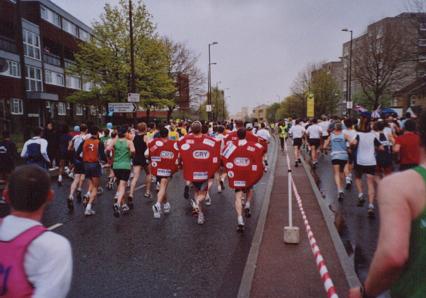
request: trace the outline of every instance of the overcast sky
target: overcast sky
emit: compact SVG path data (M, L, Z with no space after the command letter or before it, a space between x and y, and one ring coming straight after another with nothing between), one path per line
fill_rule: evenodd
M293 81L299 72L308 64L313 62L337 60L341 53L341 45L349 38L349 34L340 30L345 27L353 29L356 35L365 30L367 24L388 16L394 16L406 9L406 0L146 0L145 2L157 25L159 33L170 37L177 41L184 42L200 56L199 67L206 72L208 61L207 44L215 40L220 43L212 49L212 62L217 62L212 71L212 81L214 85L220 81L220 86L229 97L228 106L233 114L243 106L253 106L278 100L288 95ZM117 4L118 0L52 0L58 5L89 25L101 13L106 2Z

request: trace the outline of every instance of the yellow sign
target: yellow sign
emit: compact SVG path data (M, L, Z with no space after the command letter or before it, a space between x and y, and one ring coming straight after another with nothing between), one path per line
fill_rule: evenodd
M312 93L309 93L307 97L307 117L314 117L314 107L315 103L314 96Z

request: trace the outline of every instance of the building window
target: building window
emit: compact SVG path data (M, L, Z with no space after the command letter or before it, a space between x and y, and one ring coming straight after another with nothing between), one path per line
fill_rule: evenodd
M64 86L64 75L60 73L54 72L49 70L45 70L45 80L46 84L48 84L60 86Z
M39 60L41 59L40 48L40 38L38 34L25 30L23 30L23 34L24 54L25 56Z
M418 45L422 47L426 47L426 39L419 39L418 44Z
M420 23L420 31L426 31L426 23Z
M26 65L26 75L25 73L26 81L26 90L29 91L42 91L42 76L41 69L36 67Z
M61 116L66 116L66 104L63 102L59 102L57 107L58 109L58 115Z
M80 28L79 29L79 38L84 41L88 41L90 38L90 34L86 31Z
M83 90L86 91L91 91L93 87L93 84L90 82L84 82L83 85Z
M11 110L11 114L16 115L23 115L23 101L22 99L12 98L11 105L10 104Z
M424 54L422 54L418 56L418 62L422 63L426 63L426 55Z
M63 19L63 30L67 32L76 37L78 37L78 27L76 25L65 19Z
M20 72L20 65L18 62L10 60L7 60L8 66L8 70L4 72L0 72L0 75L8 76L12 77L19 78L21 77Z
M78 77L70 75L67 75L66 80L66 87L72 89L81 90L81 79Z
M61 28L61 19L59 15L59 14L56 13L49 9L44 6L41 6L40 10L41 18L58 27Z
M76 104L75 107L75 112L76 116L83 116L83 106L80 104Z
M69 60L65 60L64 63L65 68L68 69L76 66L76 63L73 61Z

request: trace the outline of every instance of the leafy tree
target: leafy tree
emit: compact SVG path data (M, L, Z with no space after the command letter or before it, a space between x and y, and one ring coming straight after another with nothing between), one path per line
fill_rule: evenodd
M267 109L267 115L266 117L268 122L272 123L277 121L278 120L280 119L276 118L277 111L280 107L280 103L278 102L271 104Z
M332 115L336 112L338 105L340 92L337 83L331 75L324 69L318 69L313 72L311 80L311 91L314 95L315 101L315 114L317 117L324 114L328 115Z
M118 6L105 5L104 11L99 20L94 23L91 40L85 43L81 43L75 57L76 64L67 71L79 75L87 82L92 82L95 87L90 91L78 91L68 98L72 101L92 101L97 98L97 104L116 101L122 102L127 100L127 95L130 91L131 76L130 65L130 43L128 7L127 1L120 0ZM169 73L169 59L167 48L157 35L155 26L152 22L152 18L142 1L138 1L133 10L135 69L135 82L136 88L142 99L140 105L146 109L148 118L150 110L154 107L163 107L171 104L176 90L173 80Z
M212 99L213 119L221 121L227 119L229 115L227 108L223 90L222 90L217 87L212 87L212 93L211 97ZM208 119L208 115L206 111L207 100L206 99L204 103L200 105L199 110L200 119L202 120L206 120Z

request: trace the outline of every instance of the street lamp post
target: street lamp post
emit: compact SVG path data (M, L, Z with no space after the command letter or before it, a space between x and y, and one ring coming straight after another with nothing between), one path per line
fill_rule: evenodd
M350 40L349 59L349 69L347 75L347 107L349 117L351 115L352 103L352 96L351 92L352 80L352 59L353 39L353 30L350 30L346 28L342 29L343 32L349 32L350 34Z
M209 60L208 69L208 94L207 103L211 108L211 69L211 65L216 64L211 62L211 46L216 45L219 43L215 41L213 42L208 44L208 56ZM209 109L208 114L208 120L211 121L211 114L212 113Z

